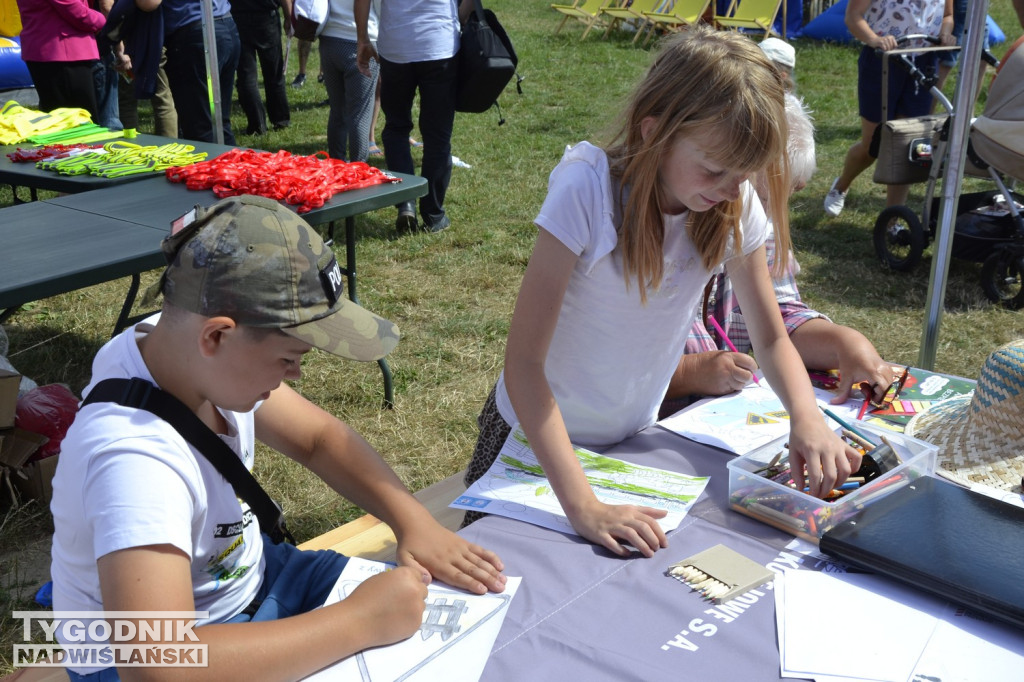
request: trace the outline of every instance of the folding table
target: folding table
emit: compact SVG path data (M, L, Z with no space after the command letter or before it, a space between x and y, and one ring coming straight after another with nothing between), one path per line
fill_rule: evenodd
M166 234L171 222L196 205L209 205L218 200L211 190L190 191L182 184L172 183L163 178L150 181L135 183L127 187L113 187L59 197L41 202L119 221L124 221L159 230L161 235ZM301 215L305 220L314 226L327 224L329 240L333 238L335 221L345 219L346 266L341 270L347 277L349 298L358 304L356 269L355 232L355 216L367 212L414 200L426 194L427 183L424 177L393 173L401 181L338 193L321 207ZM394 406L393 383L390 368L384 358L378 361L383 375L386 407Z
M10 184L15 204L24 202L17 195L17 187L29 187L31 201L36 201L38 189L69 193L75 193L138 182L142 180L164 177L162 173L150 173L111 178L89 175L63 175L54 171L39 169L32 162L12 162L7 155L19 149L30 149L36 146L28 141L14 145L0 146L0 184ZM171 143L180 143L193 146L197 152L206 152L208 160L234 148L227 145L170 138L147 134L140 134L133 138L121 138L125 141L144 146L160 146ZM108 140L94 144L100 144L116 140Z
M116 329L123 327L138 289L141 273L161 266L165 262L159 245L164 232L145 226L42 202L31 202L5 208L0 211L0 314L0 323L6 321L22 304L127 276L132 278L129 292L121 310Z

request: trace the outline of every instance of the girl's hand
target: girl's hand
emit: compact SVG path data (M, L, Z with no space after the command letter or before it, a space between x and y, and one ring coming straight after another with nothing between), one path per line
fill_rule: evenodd
M821 498L826 497L834 487L843 483L861 465L861 454L838 437L821 418L810 422L792 425L789 443L790 461L793 480L800 491L807 485L810 495Z
M847 349L840 346L838 349L840 382L837 396L831 400L831 404L842 404L852 397L860 397L852 394L855 387L865 381L874 388L872 398L879 400L884 396L889 386L900 374L902 367L898 369L890 363L882 359L870 343L865 343L864 347Z
M876 36L876 39L872 41L870 47L883 51L890 51L897 48L897 42L896 38L890 35L886 35L884 36Z
M750 355L728 351L713 351L697 354L694 358L701 360L696 372L699 378L700 390L693 392L702 395L714 396L723 395L741 390L750 382L757 365L756 361Z
M634 548L649 559L657 550L668 546L667 539L657 520L667 515L666 511L647 507L628 505L609 505L601 502L594 498L573 513L567 512L574 529L582 536L588 540L603 547L620 556L627 556L630 552L628 545Z

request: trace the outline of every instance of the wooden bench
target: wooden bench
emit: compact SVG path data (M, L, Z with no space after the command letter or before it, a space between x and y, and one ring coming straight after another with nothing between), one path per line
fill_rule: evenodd
M299 545L300 549L312 550L332 549L346 555L381 561L391 561L395 559L396 539L390 528L374 516L367 514ZM465 511L449 508L449 504L465 491L466 487L463 482L465 472L461 471L413 494L442 525L452 530L458 530Z
M395 559L396 539L388 526L372 515L368 514L300 544L298 548L308 550L331 549L347 555L382 561L391 561ZM458 530L465 512L458 509L452 509L447 506L465 491L462 471L419 491L414 494L436 520L451 530ZM67 682L68 676L62 668L22 668L0 679L0 682Z

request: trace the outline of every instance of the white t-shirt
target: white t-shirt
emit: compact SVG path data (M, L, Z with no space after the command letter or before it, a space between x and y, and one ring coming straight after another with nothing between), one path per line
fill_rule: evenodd
M661 400L683 351L699 298L710 276L685 229L687 213L665 217L663 278L659 290L649 291L646 305L642 305L635 277L626 290L617 232L617 198L613 192L605 151L585 142L568 149L550 176L548 194L535 222L579 256L567 288L545 363L545 373L573 443L599 447L616 443L654 423ZM764 244L768 222L749 182L743 186L745 213L742 220L742 253L747 254ZM518 422L506 390L504 372L497 382L496 403L503 418L512 426ZM731 240L725 259L736 253Z
M459 50L461 31L456 0L381 0L377 50L381 57L393 63L412 63L452 58Z
M80 410L62 443L62 452L53 481L51 509L55 523L51 570L55 611L98 611L103 609L96 560L116 550L169 543L190 556L195 608L211 615L198 623L223 622L244 609L256 595L264 574L263 547L258 521L246 505L238 500L231 486L198 451L194 451L172 426L151 413L110 403L93 403ZM83 396L101 379L137 377L154 381L140 354L137 339L149 331L152 318L117 335L101 349L94 360L92 379ZM221 410L230 428L224 440L251 470L255 443L253 412L237 413ZM83 673L100 669L75 669Z
M320 35L322 36L356 42L357 38L357 33L353 2L349 0L344 2L330 2L328 18ZM379 0L373 0L370 4L367 22L368 39L372 42L376 42L378 35Z

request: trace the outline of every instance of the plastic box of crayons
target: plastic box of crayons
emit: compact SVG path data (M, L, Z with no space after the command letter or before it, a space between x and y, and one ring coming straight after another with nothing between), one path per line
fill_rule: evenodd
M826 499L820 499L796 488L788 474L788 451L785 447L788 437L780 438L752 452L728 462L730 507L734 510L816 544L823 533L869 504L908 484L918 477L934 472L938 447L934 445L890 430L857 421L854 428L880 447L879 461L886 462L875 474L847 484L845 489L832 491L833 495ZM862 472L873 460L862 466Z

